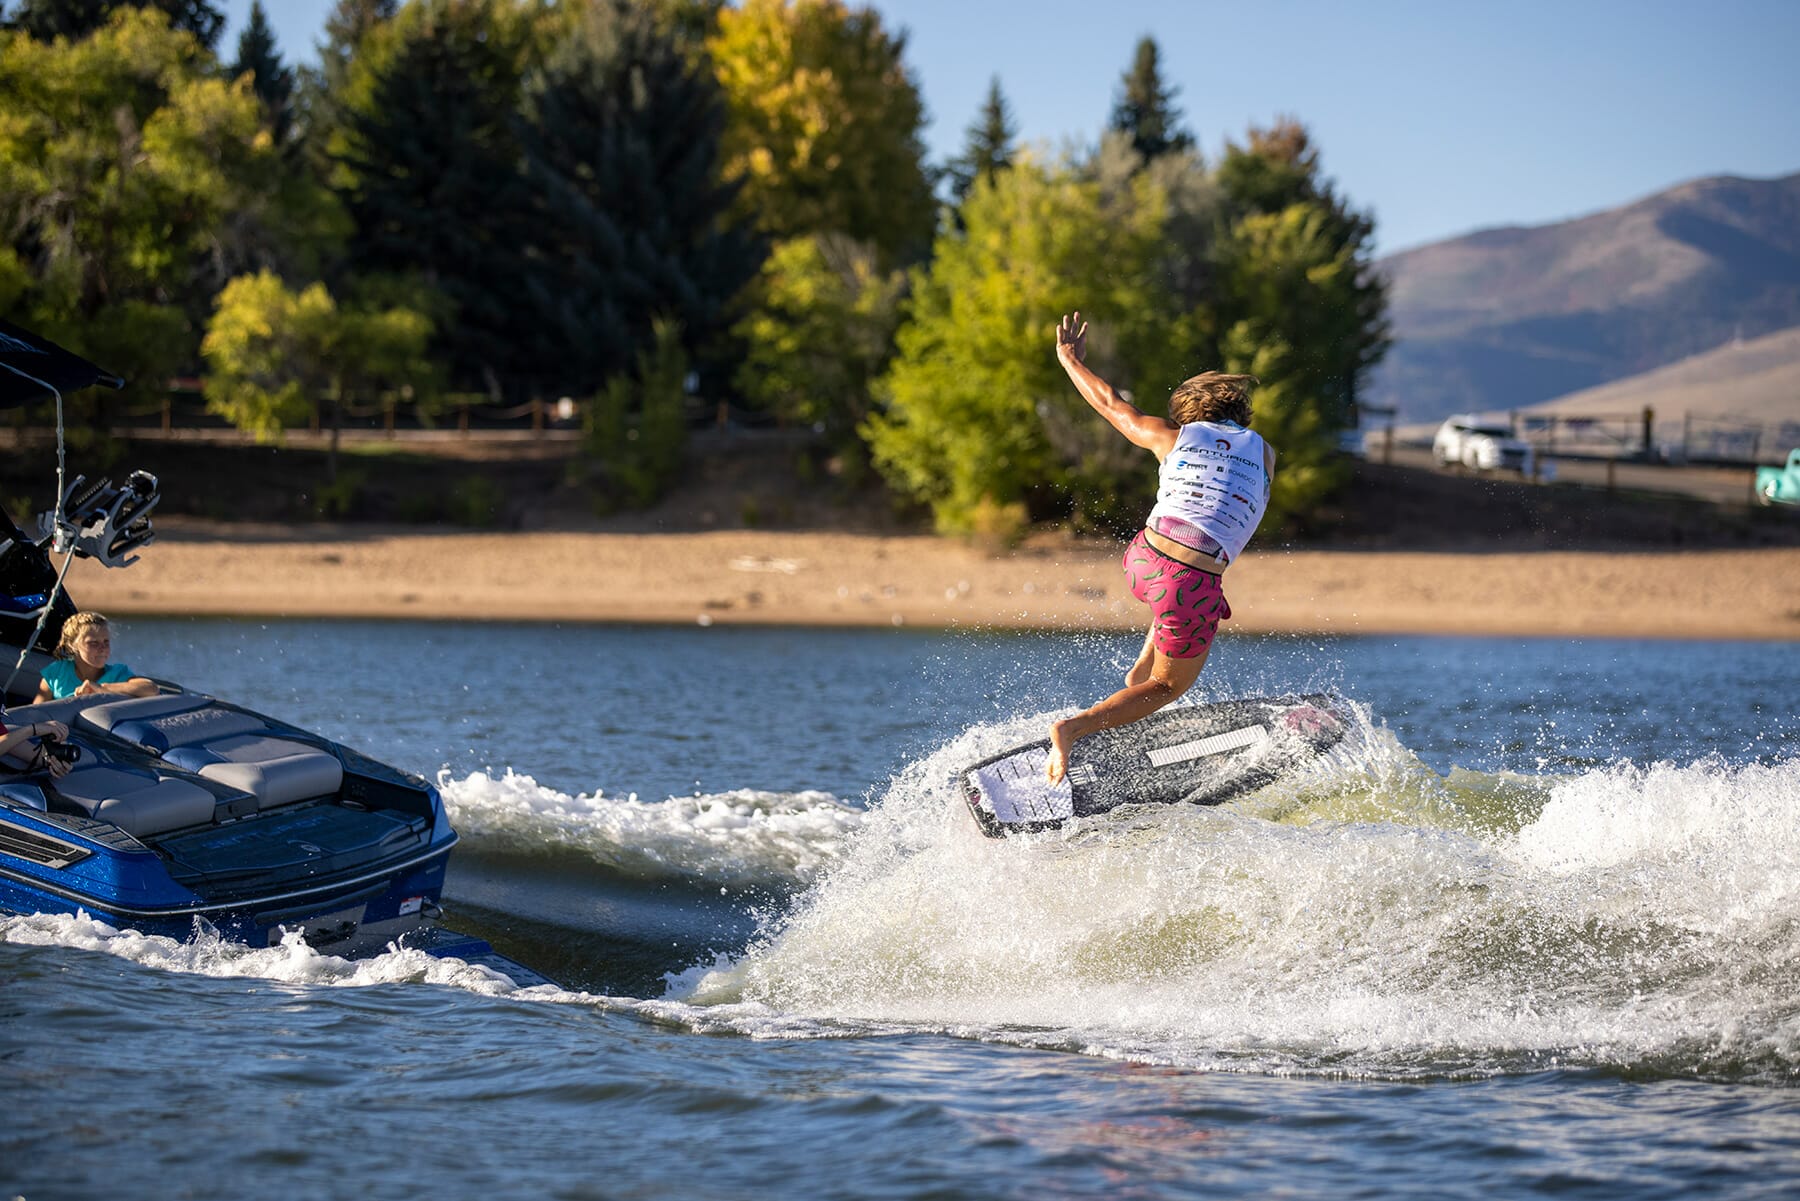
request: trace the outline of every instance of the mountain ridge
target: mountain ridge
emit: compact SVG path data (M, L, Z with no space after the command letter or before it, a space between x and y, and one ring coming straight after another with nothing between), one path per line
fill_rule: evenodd
M1398 406L1402 421L1433 421L1453 412L1522 408L1661 367L1732 342L1800 324L1800 172L1770 179L1725 175L1691 180L1616 208L1547 225L1497 227L1395 253L1376 262L1387 279L1395 345L1371 377L1364 399L1370 404Z

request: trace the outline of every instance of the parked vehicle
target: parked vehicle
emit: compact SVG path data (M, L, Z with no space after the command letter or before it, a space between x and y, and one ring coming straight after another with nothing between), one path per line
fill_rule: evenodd
M1759 467L1756 474L1755 493L1758 502L1765 505L1777 503L1800 505L1800 447L1791 449L1784 467Z
M1441 466L1458 466L1477 471L1504 470L1516 471L1529 479L1534 473L1535 464L1534 451L1529 444L1513 436L1510 426L1505 421L1465 414L1449 417L1438 430L1433 443L1433 456Z

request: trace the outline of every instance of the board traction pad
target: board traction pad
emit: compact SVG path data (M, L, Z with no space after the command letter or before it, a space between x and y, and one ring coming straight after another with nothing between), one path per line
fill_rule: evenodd
M1055 828L1075 817L1103 813L1124 804L1167 803L1217 804L1266 784L1308 762L1343 738L1346 726L1342 702L1323 694L1300 697L1259 698L1166 708L1136 723L1095 734L1075 744L1065 780L1053 786L1043 777L1050 744L1044 739L995 754L959 772L955 780L979 827L990 837Z

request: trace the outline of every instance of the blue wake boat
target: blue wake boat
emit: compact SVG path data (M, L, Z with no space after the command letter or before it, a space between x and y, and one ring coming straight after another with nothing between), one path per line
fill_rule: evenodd
M6 730L55 719L70 730L67 741L28 743L0 761L0 912L85 913L118 926L184 939L208 927L235 941L269 946L292 932L336 954L378 950L395 940L495 966L525 983L534 975L499 958L485 943L433 926L456 836L437 790L429 782L275 718L161 680L154 696L95 695L34 704L40 673L75 605L60 586L68 555L91 557L108 566L128 566L153 537L149 516L158 499L156 479L136 472L123 485L62 483L59 415L59 500L28 532L0 513L0 655ZM30 333L0 321L0 408L25 403L116 378ZM48 769L53 757L69 763L61 776Z

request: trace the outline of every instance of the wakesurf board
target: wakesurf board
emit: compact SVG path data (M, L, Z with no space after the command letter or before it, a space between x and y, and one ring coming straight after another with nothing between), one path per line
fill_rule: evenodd
M1046 738L981 760L957 774L959 788L982 832L990 837L1055 828L1076 817L1103 813L1126 804L1217 804L1263 786L1308 763L1343 739L1349 724L1342 700L1323 694L1294 697L1256 698L1165 708L1140 721L1088 736L1074 745L1063 781L1053 786L1044 777L1050 746Z

